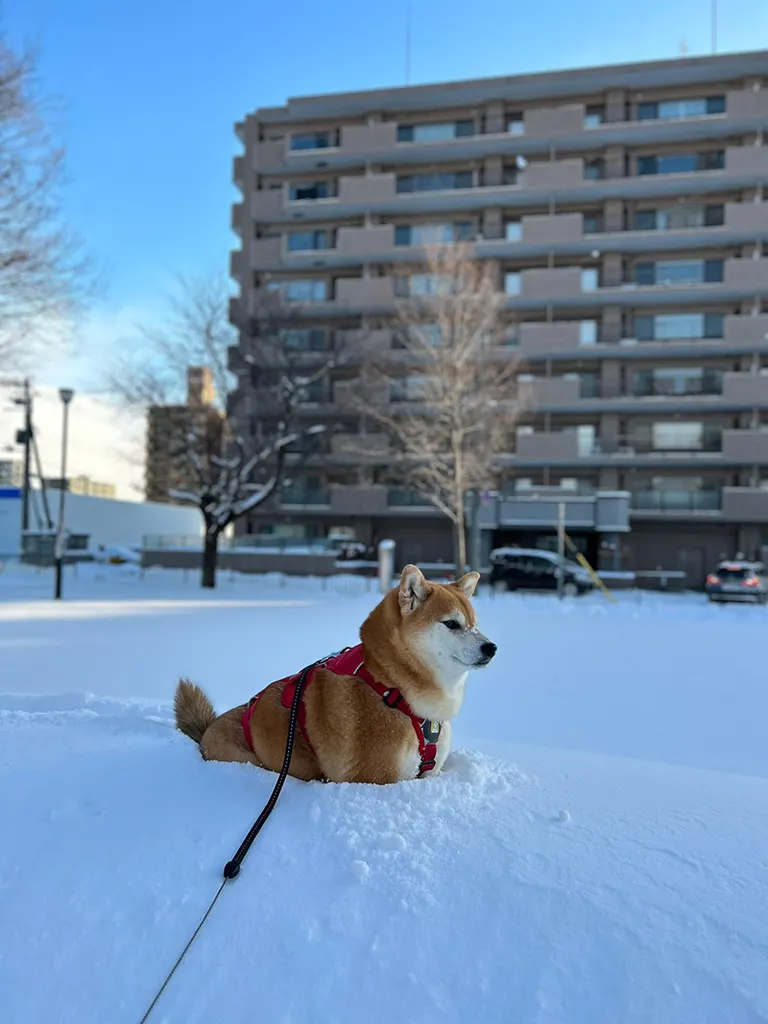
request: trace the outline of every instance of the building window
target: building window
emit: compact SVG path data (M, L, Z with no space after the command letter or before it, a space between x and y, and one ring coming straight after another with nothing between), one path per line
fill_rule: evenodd
M316 404L322 402L325 397L325 380L313 380L297 389L297 396L299 401L303 404Z
M638 210L635 214L635 230L653 230L666 231L724 225L724 204L677 204L671 206L648 210Z
M646 481L640 482L633 488L631 495L632 508L639 510L666 511L715 511L721 508L721 486L713 481L706 481L701 477L677 477L655 476Z
M642 156L637 159L637 175L658 175L684 173L723 169L725 165L725 154L723 150L715 150L702 153L683 153L658 156Z
M602 214L596 213L585 213L583 216L583 234L595 234L603 232L603 219Z
M721 258L713 260L662 260L654 262L642 262L635 265L635 283L642 286L653 285L668 285L672 286L705 283L723 282L724 262Z
M519 272L506 272L504 279L504 286L505 294L515 296L520 294L521 290L521 276Z
M594 346L597 342L597 322L593 320L583 320L579 322L579 346Z
M505 240L513 242L519 242L522 238L522 223L518 220L510 220L505 223Z
M475 134L475 124L473 120L460 120L448 122L439 122L410 125L399 125L397 129L397 141L403 143L425 143L449 140L454 138L471 136Z
M278 287L285 301L293 303L307 303L322 302L327 299L327 284L325 280L309 279L298 279L278 283Z
M451 295L454 283L453 278L447 275L414 274L407 276L399 276L394 278L394 288L396 297L430 297Z
M289 185L289 201L302 201L327 199L336 197L337 193L337 185L335 180L324 180L320 181L293 182Z
M599 180L605 177L605 161L600 158L596 159L585 161L584 166L584 178L587 180Z
M395 229L395 245L399 246L418 245L438 245L455 243L470 240L473 234L471 222L454 222L456 223L440 224L398 225Z
M525 132L525 128L523 114L518 112L507 115L507 125L506 127L507 133L514 135L523 135Z
M472 171L458 171L429 174L418 174L401 176L397 178L396 192L405 193L431 191L439 191L464 188L471 188L473 184Z
M318 329L308 329L287 329L280 331L280 339L285 350L290 351L323 351L326 347L325 331Z
M399 378L393 381L390 387L390 400L394 402L400 402L419 401L423 400L426 396L428 384L428 378L422 375L411 375L405 377Z
M314 150L338 147L339 141L339 133L336 129L310 132L300 133L291 136L290 143L291 151Z
M667 396L717 395L722 394L723 371L717 369L708 369L693 367L663 367L658 369L635 371L632 392L636 397Z
M584 127L590 129L599 127L605 121L605 108L601 105L591 105L586 108L584 123Z
M691 340L723 337L724 315L719 313L712 314L687 313L683 314L637 315L634 319L634 332L636 339L642 341L665 340Z
M597 270L593 268L583 269L582 268L580 276L581 290L584 292L589 292L597 290L599 286L599 275Z
M287 242L287 248L289 252L322 250L334 248L335 243L334 232L329 230L318 230L314 231L289 232Z
M650 428L651 448L656 451L708 451L717 450L720 445L721 429L717 426L700 422L671 421L651 423Z
M725 113L725 99L723 95L705 98L694 98L640 103L638 107L638 120L669 120L695 117Z
M408 334L411 340L416 344L426 345L432 347L439 347L443 345L442 329L440 325L435 323L421 323L423 324L413 325L408 328Z

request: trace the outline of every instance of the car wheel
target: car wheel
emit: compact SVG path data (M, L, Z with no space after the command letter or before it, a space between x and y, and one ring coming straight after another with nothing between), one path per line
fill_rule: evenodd
M503 580L496 580L493 584L493 590L495 594L501 594L507 592L510 588L507 582Z
M579 592L578 586L572 581L566 581L563 587L563 594L567 597L573 597L578 596Z

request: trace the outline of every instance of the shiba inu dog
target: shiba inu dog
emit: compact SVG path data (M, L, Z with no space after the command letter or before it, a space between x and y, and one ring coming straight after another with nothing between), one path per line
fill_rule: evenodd
M343 782L392 783L440 771L450 749L451 721L461 707L469 670L489 664L497 647L479 632L471 599L480 576L474 571L449 584L428 582L418 568L410 564L403 570L399 584L373 610L360 628L361 643L308 667L289 773L299 779ZM216 716L212 704L200 688L187 681L180 682L175 695L176 727L199 744L204 759L250 763L278 772L284 757L291 703L300 674L271 683L248 703Z

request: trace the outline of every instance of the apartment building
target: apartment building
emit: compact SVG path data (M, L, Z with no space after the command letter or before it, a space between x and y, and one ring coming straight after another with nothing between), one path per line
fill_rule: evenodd
M484 543L552 543L552 510L565 500L569 530L598 562L638 569L682 569L696 583L720 553L768 554L768 123L768 51L292 99L283 107L256 110L236 126L245 151L234 162L234 178L244 197L233 209L232 225L243 241L230 263L241 293L230 309L240 340L230 357L233 372L242 367L252 342L249 321L265 295L277 291L291 314L291 342L312 365L358 337L384 351L393 346L392 318L400 300L431 293L424 261L427 245L468 241L476 258L491 261L506 300L508 350L519 358L533 402L506 451L498 452L499 492L485 497L481 510ZM417 496L390 485L388 440L343 402L359 371L348 361L307 392L302 414L310 421L333 423L320 452L300 465L278 501L255 511L239 528L252 534L267 533L281 523L313 537L344 528L364 542L394 536L402 559L450 558L449 528L439 513ZM241 432L249 430L248 376L241 375L235 407ZM408 398L408 370L389 396L393 404ZM359 432L368 432L363 458Z
M174 490L198 490L199 484L191 470L190 460L185 455L188 435L193 434L206 449L215 453L222 449L224 416L215 405L215 390L210 367L191 366L187 371L187 403L155 405L151 406L148 413L146 452L146 500L151 502L174 503L169 493Z
M93 497L109 499L116 499L116 485L109 483L94 480L85 475L76 475L68 478L66 488L69 493ZM62 490L62 478L48 478L44 481L46 487L53 490Z

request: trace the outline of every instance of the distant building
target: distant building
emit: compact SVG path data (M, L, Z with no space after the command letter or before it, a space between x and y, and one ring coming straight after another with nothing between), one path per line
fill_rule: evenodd
M146 500L157 502L172 502L169 492L173 490L197 490L199 485L193 474L191 464L184 453L188 450L187 438L193 434L201 448L211 452L219 452L222 446L224 415L214 404L216 398L211 371L208 367L189 367L187 374L187 404L150 406L148 417L147 444Z
M113 484L96 481L85 475L79 475L68 478L68 493L93 497L114 499L116 495L116 486ZM53 490L62 490L62 478L46 478L45 483L46 487Z
M23 486L23 463L21 460L9 459L0 460L0 487L7 488L18 488Z

